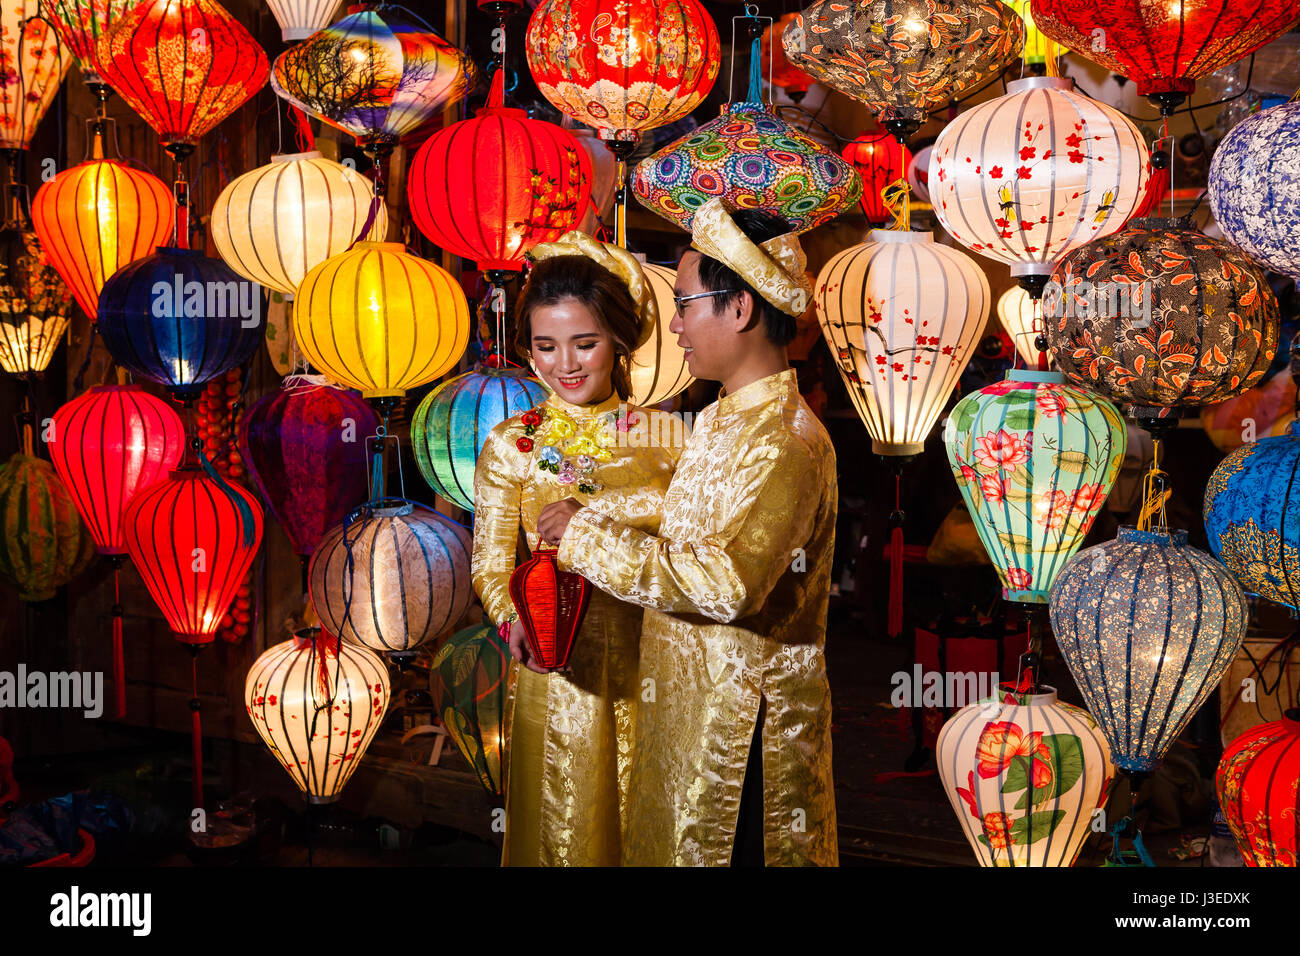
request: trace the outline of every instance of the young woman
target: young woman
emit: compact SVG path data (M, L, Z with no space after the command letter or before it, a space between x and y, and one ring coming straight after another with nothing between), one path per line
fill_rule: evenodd
M657 533L661 502L681 450L681 428L660 427L656 412L628 405L630 354L652 331L658 319L654 296L638 263L628 252L575 232L533 251L534 265L518 302L516 343L553 394L536 408L498 424L487 440L476 465L473 583L491 620L507 632L516 664L506 716L506 828L503 865L619 865L634 731L641 609L594 590L565 672L544 672L531 661L508 589L522 531L530 552L538 547L537 518L545 504L571 497L647 533Z

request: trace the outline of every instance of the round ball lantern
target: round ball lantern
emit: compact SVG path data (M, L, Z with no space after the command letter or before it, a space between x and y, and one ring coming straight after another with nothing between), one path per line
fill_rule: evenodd
M675 270L652 264L643 264L642 268L655 297L658 309L658 318L651 336L631 354L630 361L631 392L629 404L653 407L671 399L686 389L694 380L689 372L684 349L678 344L677 335L669 330L671 318L675 313L674 286L676 279Z
M408 254L402 244L364 241L314 267L301 282L294 302L293 325L297 345L317 369L336 383L359 390L367 398L396 399L408 389L435 380L454 366L469 343L470 315L464 292L448 273L432 263Z
M501 795L505 749L505 717L509 687L509 653L492 627L478 625L455 632L438 650L430 667L430 690L436 712L447 731L489 795Z
M861 207L869 223L879 226L889 222L891 215L881 192L891 184L906 177L906 172L912 158L910 151L887 132L878 131L862 134L845 146L841 156L857 170L862 181Z
M350 521L326 533L311 560L309 571L311 600L324 628L348 641L401 658L408 656L415 648L461 620L474 596L470 573L471 535L468 529L427 508L397 499L385 499L363 506Z
M259 735L311 804L326 804L336 801L358 766L384 718L391 692L387 664L371 651L342 642L315 626L298 632L289 640L271 647L258 657L246 675L244 694L247 714Z
M1235 740L1225 749L1216 773L1216 787L1219 804L1247 867L1296 867L1300 840L1296 822L1300 817L1300 797L1296 782L1300 779L1300 710L1287 710L1281 720L1266 723L1251 729Z
M478 367L473 371L446 381L429 393L419 405L411 421L411 436L415 459L423 477L439 495L461 508L474 511L473 488L476 462L489 433L501 421L528 410L545 399L548 393L542 383L522 369Z
M133 373L170 389L176 396L187 399L197 397L202 385L251 359L263 340L266 319L258 286L240 278L223 263L196 250L161 247L154 254L127 265L105 282L99 300L98 327L103 343L117 362Z
M1226 238L1266 268L1300 281L1300 103L1291 102L1255 113L1231 129L1215 149L1209 172L1208 193L1215 220Z
M1013 370L1000 382L966 395L952 410L944 437L950 465L981 540L1002 581L1006 600L1045 605L1055 577L1078 549L1100 511L1123 462L1127 438L1123 418L1114 406L1093 394L1067 384L1060 373Z
M268 0L268 5L280 28L282 40L291 43L305 39L328 25L341 4L339 0Z
M95 555L94 541L78 515L73 498L58 477L52 464L26 453L19 453L10 458L0 470L0 576L17 587L19 600L33 602L53 599L56 590L81 572Z
M49 261L26 217L20 213L18 220L0 229L0 368L9 373L23 375L43 372L48 366L68 324L72 311L72 298L67 287Z
M930 233L872 230L868 242L846 249L830 260L817 277L814 300L823 332L849 394L872 439L873 451L881 455L908 456L919 454L939 415L947 403L984 327L990 304L990 291L984 274L970 258L952 248L934 243Z
M764 30L761 40L760 51L762 77L776 87L782 89L793 102L799 103L816 80L807 73L791 64L786 56L781 40L785 28L797 18L797 12L786 13Z
M1036 344L1039 335L1045 335L1045 330L1042 326L1041 319L1036 320L1035 302L1024 288L1014 285L998 298L997 313L1000 324L1011 338L1017 352L1026 366L1037 367L1040 352Z
M1072 867L1091 832L1094 811L1105 804L1115 772L1106 740L1095 720L1084 710L1058 701L1055 688L1043 686L1037 694L1007 692L960 709L940 730L936 745L936 760L942 784L980 866Z
M1131 221L1123 230L1079 249L1062 259L1053 274L1042 303L1047 336L1058 367L1072 382L1139 409L1210 405L1250 389L1264 377L1276 352L1279 333L1279 304L1261 271L1240 251L1193 229L1183 220L1148 219Z
M1149 173L1149 152L1138 129L1116 109L1077 92L1071 79L1060 77L1033 77L1007 83L1008 93L964 112L941 131L931 155L928 182L935 214L946 231L965 247L1010 266L1013 277L1048 275L1063 255L1093 240L1119 230L1141 202Z
M0 63L5 74L4 92L0 97L0 150L28 149L37 127L48 110L73 60L70 50L63 45L53 25L41 15L39 0L11 0L0 7Z
M1051 626L1061 652L1089 710L1103 728L1116 766L1130 772L1151 772L1201 705L1213 694L1244 639L1248 618L1247 602L1228 570L1211 556L1187 545L1186 531L1146 531L1123 526L1115 540L1083 550L1062 570L1053 588L1050 603Z
M322 157L318 150L303 153L272 155L270 163L236 177L219 194L211 210L210 229L218 255L236 274L291 297L309 270L328 259L347 250L360 235L375 197L369 180L343 164ZM380 204L368 237L382 239L387 233L387 208Z
M97 46L99 39L107 34L131 5L131 0L40 0L40 13L55 29L63 46L79 66L84 83L92 87L103 85L97 69Z

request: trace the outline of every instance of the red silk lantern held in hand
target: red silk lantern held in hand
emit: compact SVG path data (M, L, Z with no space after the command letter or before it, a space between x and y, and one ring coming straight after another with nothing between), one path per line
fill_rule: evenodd
M539 548L532 557L517 568L511 576L509 591L525 630L531 656L537 665L544 668L561 668L566 666L588 605L591 587L588 581L580 575L559 570L556 561L557 550Z

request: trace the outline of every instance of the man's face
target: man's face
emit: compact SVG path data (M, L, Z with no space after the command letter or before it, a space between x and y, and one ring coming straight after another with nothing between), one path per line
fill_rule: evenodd
M714 310L722 296L709 296L684 302L671 321L669 330L677 335L678 344L685 350L688 368L692 376L699 379L723 381L730 360L734 359L739 337L735 304L729 305L717 314ZM679 264L674 292L675 296L690 296L708 291L699 279L698 266L702 256L697 252L689 249Z

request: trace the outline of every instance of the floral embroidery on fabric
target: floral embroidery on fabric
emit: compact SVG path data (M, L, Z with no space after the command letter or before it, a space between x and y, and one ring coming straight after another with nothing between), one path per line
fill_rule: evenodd
M635 413L611 411L580 422L559 410L540 406L521 416L526 436L518 439L515 444L522 452L531 452L535 447L534 434L540 444L537 467L554 475L557 482L565 486L576 486L576 490L585 494L593 494L601 490L602 485L595 480L594 475L598 466L613 459L612 449L616 443L616 433L624 432L638 424L640 417Z

